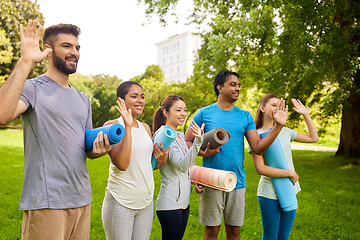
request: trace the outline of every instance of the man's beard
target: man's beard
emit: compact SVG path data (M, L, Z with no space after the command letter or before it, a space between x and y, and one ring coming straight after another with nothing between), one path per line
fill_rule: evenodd
M66 61L63 60L56 55L55 51L53 51L52 58L53 63L55 67L63 73L68 75L71 74L75 73L77 69L77 64L73 65L70 66L66 65ZM66 57L65 58L66 60Z

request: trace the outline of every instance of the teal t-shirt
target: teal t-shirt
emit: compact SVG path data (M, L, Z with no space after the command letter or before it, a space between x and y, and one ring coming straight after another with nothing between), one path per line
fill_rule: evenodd
M297 133L296 131L286 127L283 127L279 134L277 138L278 138L281 144L284 155L288 165L289 169L294 170L294 166L292 157L291 148L291 143L296 137ZM267 198L276 200L278 199L274 186L270 177L264 176L262 175L260 179L258 188L257 192L257 196L259 196ZM299 183L299 181L297 181L294 187L296 195L301 189ZM258 134L264 133L264 131L260 129L257 130ZM265 165L267 165L267 161L265 155L263 155ZM249 152L251 152L251 148L249 148Z
M203 157L203 166L210 168L228 171L233 171L237 177L237 183L235 189L238 189L246 187L244 164L244 137L246 132L252 129L256 129L254 120L250 113L235 106L230 110L227 111L220 108L215 103L199 110L193 118L193 119L199 127L205 122L205 127L204 131L205 133L219 127L226 129L230 133L231 137L227 143L221 147L219 153L207 158Z

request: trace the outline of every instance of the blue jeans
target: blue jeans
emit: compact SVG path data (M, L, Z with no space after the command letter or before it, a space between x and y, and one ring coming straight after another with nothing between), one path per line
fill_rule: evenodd
M186 227L188 219L190 206L189 206L185 209L172 210L162 211L157 211L157 215L161 225L162 231L162 240L181 240L183 237Z
M288 240L293 224L295 218L296 210L285 212L281 209L280 205L278 200L275 200L262 197L258 197L261 213L263 229L263 233L262 240Z

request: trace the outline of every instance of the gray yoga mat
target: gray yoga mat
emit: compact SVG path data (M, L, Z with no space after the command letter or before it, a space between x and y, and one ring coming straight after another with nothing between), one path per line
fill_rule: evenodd
M230 135L225 129L221 127L218 127L204 134L203 141L203 142L200 148L203 150L205 150L208 144L209 141L210 143L210 147L211 149L215 149L227 143L231 136Z

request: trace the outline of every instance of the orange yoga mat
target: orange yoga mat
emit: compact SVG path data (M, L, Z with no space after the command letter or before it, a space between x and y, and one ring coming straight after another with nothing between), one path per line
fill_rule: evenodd
M235 173L230 171L226 171L215 169L209 168L193 165L191 165L190 170L190 177L191 181L197 183L210 187L228 192L232 191L235 188L237 180Z

